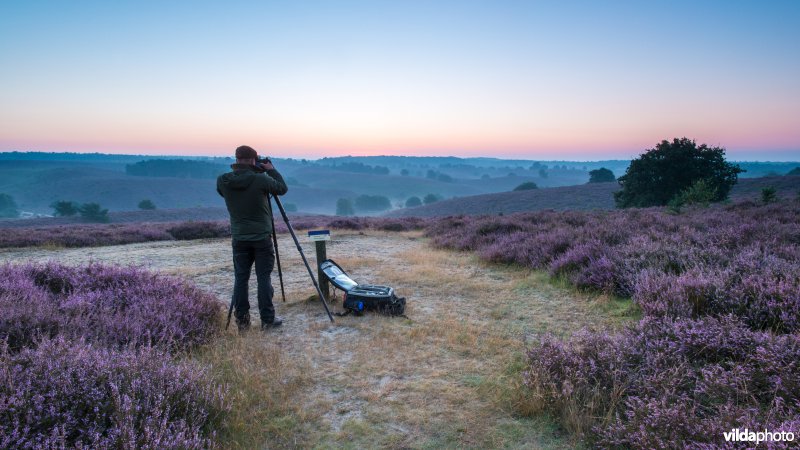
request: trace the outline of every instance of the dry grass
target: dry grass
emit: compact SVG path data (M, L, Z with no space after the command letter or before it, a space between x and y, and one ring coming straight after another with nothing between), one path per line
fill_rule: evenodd
M265 333L254 331L240 337L231 332L194 356L213 366L214 374L230 386L233 411L221 424L220 442L226 448L340 447L345 448L456 448L559 448L576 446L542 412L536 395L520 386L527 340L545 331L566 335L585 325L617 323L631 316L629 303L577 292L533 271L482 263L470 254L431 249L416 233L336 233L327 253L360 282L390 284L408 298L407 319L372 315L338 318L335 325L328 322L290 239L280 236L287 300L284 304L276 291L276 309L286 320L283 329ZM202 242L154 243L82 250L36 250L22 255L12 252L0 253L0 258L56 259L78 263L90 259L145 265L190 279L225 301L229 298L232 282L229 243L215 240ZM252 282L251 301L255 309L255 286ZM309 244L306 253L313 265L313 252Z

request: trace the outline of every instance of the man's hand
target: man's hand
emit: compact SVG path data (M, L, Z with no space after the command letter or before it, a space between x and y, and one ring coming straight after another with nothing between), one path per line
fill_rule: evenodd
M267 162L269 163L260 164L260 167L264 170L274 170L274 167L272 163L271 162Z

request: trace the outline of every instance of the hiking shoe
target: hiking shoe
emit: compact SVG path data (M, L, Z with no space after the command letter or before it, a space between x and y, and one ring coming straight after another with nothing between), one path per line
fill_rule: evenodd
M246 313L244 316L240 317L236 317L236 324L239 332L242 333L250 329L251 324L250 317L249 313Z
M283 319L279 317L275 317L273 321L268 323L266 322L262 322L261 329L264 330L268 330L274 328L280 327L283 323Z

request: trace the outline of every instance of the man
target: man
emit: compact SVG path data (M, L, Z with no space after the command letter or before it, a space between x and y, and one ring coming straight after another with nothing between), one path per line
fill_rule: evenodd
M270 278L274 263L274 253L271 237L273 233L268 194L283 195L288 191L287 186L279 172L275 169L271 162L264 164L257 163L258 156L256 151L248 146L240 146L235 150L236 163L231 166L233 171L219 176L217 180L217 191L224 198L230 217L235 278L232 301L234 305L236 322L240 331L247 330L250 326L248 291L248 283L252 267L254 262L258 285L258 303L262 329L269 329L282 325L282 319L275 316L275 312L272 300L274 291L272 287Z

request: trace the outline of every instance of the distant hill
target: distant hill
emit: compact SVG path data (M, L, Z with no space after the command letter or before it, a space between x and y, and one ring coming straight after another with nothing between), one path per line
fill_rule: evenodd
M403 205L412 196L423 197L430 193L444 199L507 192L526 182L532 182L541 188L582 185L589 180L588 171L602 167L610 169L617 176L623 175L630 161L618 160L578 162L570 161L543 161L484 158L373 156L365 157L344 156L317 160L272 158L291 188L283 201L294 204L301 213L334 214L337 200L341 198L354 199L360 195L386 196L394 206ZM79 203L96 202L113 212L137 210L140 200L149 199L160 209L222 207L222 199L215 193L215 177L228 169L232 159L224 157L208 157L16 152L0 152L0 193L11 194L22 212L51 214L50 204L57 200L75 201ZM800 163L740 162L746 170L743 177L769 173L785 174ZM549 200L542 198L538 203L557 202L548 207L558 208L567 199ZM584 203L595 204L590 197ZM540 196L535 192L527 195Z
M220 207L223 201L215 192L215 177L229 169L230 158L60 153L0 152L0 193L11 194L22 212L51 214L50 204L57 200L98 203L112 212L137 210L140 200L149 199L160 209ZM354 199L360 195L378 195L388 197L393 205L402 205L411 196L423 197L429 193L444 198L508 191L525 182L532 181L541 186L559 186L584 183L589 178L585 169L600 163L553 163L483 158L468 158L341 157L324 159L316 161L274 158L274 162L291 188L283 202L295 204L302 213L333 214L337 200L343 198Z
M507 214L518 212L542 210L546 209L565 210L614 209L613 193L620 188L617 182L610 182L512 192L480 195L452 199L418 207L395 210L386 215L393 217L425 217L455 215ZM800 176L780 176L776 177L748 178L739 180L732 190L730 196L731 200L759 199L762 188L775 187L778 191L778 197L796 198L800 193Z

